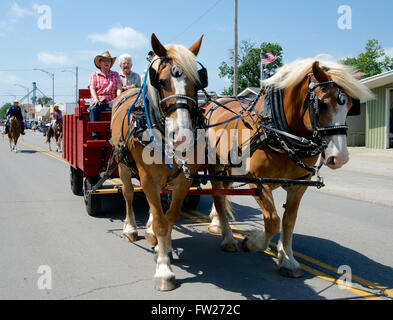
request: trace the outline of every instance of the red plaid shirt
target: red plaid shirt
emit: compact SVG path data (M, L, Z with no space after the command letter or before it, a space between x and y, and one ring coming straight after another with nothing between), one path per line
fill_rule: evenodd
M96 91L99 101L104 101L104 100L108 103L115 99L117 96L117 88L122 86L122 82L118 73L110 70L107 75L106 75L100 71L95 72L91 74L88 87L93 86L96 88Z

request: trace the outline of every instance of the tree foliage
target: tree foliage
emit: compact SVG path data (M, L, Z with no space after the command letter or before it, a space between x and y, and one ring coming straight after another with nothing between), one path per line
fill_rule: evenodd
M37 103L43 105L52 103L52 98L44 96L45 97L41 97L37 99Z
M238 61L238 93L249 87L260 87L260 71L261 67L260 62L260 57L261 51L272 53L277 59L276 61L264 67L270 69L279 68L282 64L282 47L277 43L264 42L258 47L248 41L241 41L239 48ZM234 51L230 49L230 66L226 61L222 62L219 68L220 71L219 76L222 78L227 78L231 84L229 88L225 89L222 93L222 95L233 95L233 84L234 68L233 64L234 58Z
M7 111L9 108L10 106L11 108L11 103L5 103L0 109L0 119L4 119L5 117L5 115Z
M364 73L364 77L368 77L376 75L393 69L393 58L389 57L385 52L383 48L376 39L370 39L367 43L365 47L365 51L361 53L356 57L349 57L341 61L343 64L351 66L358 70L360 72Z

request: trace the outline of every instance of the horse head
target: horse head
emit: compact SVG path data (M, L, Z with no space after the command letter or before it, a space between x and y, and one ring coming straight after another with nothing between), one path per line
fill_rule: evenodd
M193 141L193 131L197 117L195 114L198 110L197 93L198 89L202 88L208 79L200 79L200 73L197 69L197 65L196 56L198 55L201 45L203 36L189 48L182 45L162 45L156 36L152 33L151 42L154 55L148 71L149 75L147 80L150 99L150 110L151 116L156 125L165 136L170 148L184 151Z
M346 135L348 128L345 119L353 106L359 106L360 100L366 100L374 97L369 89L358 81L352 68L335 62L310 59L304 59L281 67L273 77L265 81L265 85L271 85L279 89L284 89L284 108L289 127L297 134L312 140L313 144L323 146L322 153L323 163L332 169L338 169L348 162L349 158Z
M370 98L371 94L367 88L361 86L357 79L348 72L347 68L337 65L336 68L327 66L321 67L319 61L315 61L312 66L312 73L308 87L308 92L310 96L310 102L315 104L315 108L309 108L310 117L308 117L307 125L313 127L312 130L316 130L312 119L314 115L317 120L318 131L327 143L327 147L322 156L324 164L333 169L338 169L348 162L349 156L347 145L347 133L348 127L346 123L346 118L351 109L354 108L360 104L359 98Z

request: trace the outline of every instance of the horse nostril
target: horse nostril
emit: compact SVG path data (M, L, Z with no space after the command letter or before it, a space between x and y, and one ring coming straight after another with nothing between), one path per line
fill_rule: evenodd
M337 158L334 156L332 156L328 158L327 164L330 165L336 165L337 163Z

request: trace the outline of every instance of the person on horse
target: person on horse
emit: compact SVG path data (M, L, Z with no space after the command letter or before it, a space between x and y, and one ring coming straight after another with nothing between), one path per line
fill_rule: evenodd
M48 135L51 135L52 131L53 130L56 123L56 121L60 121L62 124L62 113L60 109L58 103L50 108L50 117L51 121L48 130Z
M99 121L100 117L100 112L106 109L111 109L114 99L122 93L122 82L119 73L110 70L115 62L116 57L111 57L110 53L107 51L102 54L95 57L94 62L95 66L100 70L91 74L88 87L89 87L91 95L91 102L89 110L90 112L90 122ZM99 139L99 133L93 131L92 135L94 139Z
M21 109L19 105L19 101L17 100L16 99L13 103L13 105L8 109L6 113L7 119L6 123L5 134L8 134L9 130L9 119L13 116L14 116L19 120L21 127L21 134L24 135L25 135L24 129L25 129L23 117Z
M123 91L125 91L132 88L139 87L141 86L141 79L139 75L131 70L133 65L132 62L132 57L128 54L122 54L119 58L119 65L122 71L120 72L120 76L122 83L122 87Z

